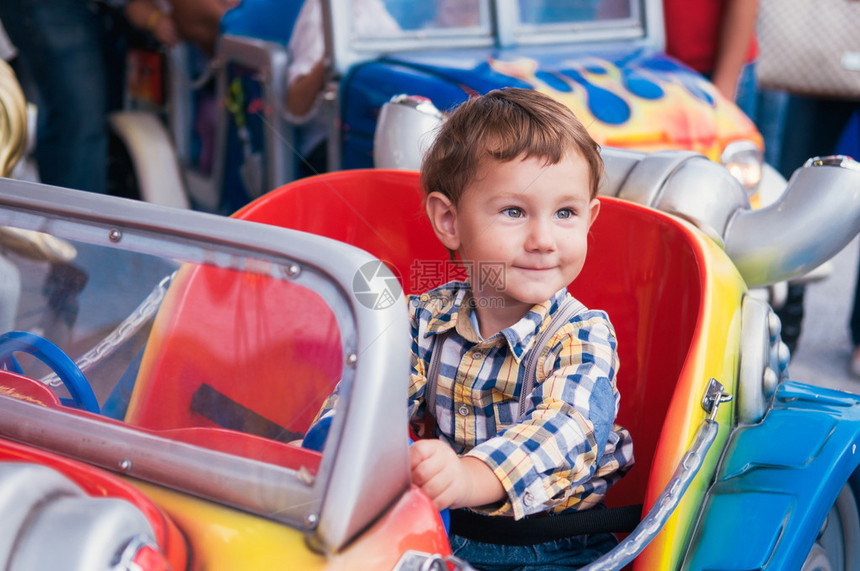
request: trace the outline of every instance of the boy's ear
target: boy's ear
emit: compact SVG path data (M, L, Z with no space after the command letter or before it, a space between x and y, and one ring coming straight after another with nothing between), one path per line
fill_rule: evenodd
M588 224L589 228L593 224L597 217L600 211L600 201L596 198L592 199L589 205L590 215L590 219Z
M431 192L427 197L425 204L425 210L436 235L442 244L449 250L454 251L458 250L460 244L457 229L456 219L457 215L456 208L448 197L439 192Z

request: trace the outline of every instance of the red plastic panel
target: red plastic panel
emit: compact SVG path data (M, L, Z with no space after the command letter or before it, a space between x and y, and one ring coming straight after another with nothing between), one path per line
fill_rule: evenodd
M59 399L55 393L46 385L36 380L8 371L0 370L0 395L9 396L18 399L50 407L59 407L61 404Z
M448 260L448 252L438 241L425 215L416 172L373 170L353 170L332 173L300 180L265 195L236 213L235 217L304 231L342 241L366 250L383 261L398 275L406 293L420 292L445 282L445 270L434 276L432 270Z

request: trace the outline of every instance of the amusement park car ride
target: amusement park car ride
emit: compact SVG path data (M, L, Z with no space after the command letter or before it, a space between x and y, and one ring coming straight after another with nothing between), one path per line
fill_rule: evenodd
M417 273L416 260L445 267L448 256L423 218L416 172L354 168L297 181L265 194L230 217L0 178L0 254L7 285L0 293L0 316L14 316L0 340L0 531L0 559L8 569L235 569L239 568L388 569L469 568L452 558L442 517L409 481L407 424L408 322L403 296L446 276ZM860 221L860 165L844 156L815 159L797 171L774 205L752 210L745 190L726 168L696 152L606 147L602 213L592 229L591 258L570 290L587 305L607 310L616 326L622 365L620 421L634 434L637 465L607 496L609 506L643 505L643 518L634 531L591 569L855 569L860 566L857 488L860 397L794 381L773 311L749 289L800 276L828 259L856 235ZM321 403L339 381L343 395L321 451L297 446ZM385 62L402 71L413 57L388 55L344 74L344 81L380 87L376 103L381 107L392 95L381 88ZM340 157L371 157L368 137L393 135L376 127L376 112L362 137L360 115L349 122ZM453 66L454 88L462 91L466 75ZM415 78L430 64L416 53ZM44 247L15 247L22 235ZM363 152L347 150L363 138Z
M46 260L4 250L21 283L13 330L1 336L0 447L5 458L0 483L3 536L18 538L0 554L12 569L57 565L73 569L116 568L120 560L153 561L143 568L204 569L266 568L411 569L434 563L467 566L451 559L444 524L430 500L408 482L406 398L409 342L403 293L415 290L415 260L446 262L447 256L423 218L416 172L368 169L337 172L294 182L255 200L233 218L9 180L0 183L0 226L59 239L74 252L69 261L88 277L76 297L51 295L67 275ZM637 465L608 495L608 505L644 505L643 522L594 568L675 569L799 569L806 561L853 569L859 532L855 484L860 436L860 397L789 381L788 356L779 339L779 323L768 306L748 294L747 285L788 277L830 257L857 233L860 167L847 157L813 160L796 173L780 203L769 209L749 210L743 190L722 166L695 155L668 162L665 155L603 149L608 171L601 216L593 227L592 258L570 290L587 305L608 310L617 328L622 364L620 418L636 438ZM321 452L291 444L305 433L321 402L338 381L343 395ZM685 203L689 183L704 177L738 200L691 210ZM44 326L57 311L75 315L68 328ZM803 226L819 227L823 216L832 230L825 240ZM778 235L789 218L792 234Z

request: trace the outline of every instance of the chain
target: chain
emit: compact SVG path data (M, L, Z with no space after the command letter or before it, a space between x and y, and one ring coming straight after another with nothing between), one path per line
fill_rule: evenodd
M116 349L142 329L145 323L151 320L160 306L166 294L167 288L177 272L173 272L161 280L139 306L108 335L100 342L77 360L76 363L82 372L86 372L102 360L114 353ZM62 382L54 372L41 379L41 383L54 387L61 386Z

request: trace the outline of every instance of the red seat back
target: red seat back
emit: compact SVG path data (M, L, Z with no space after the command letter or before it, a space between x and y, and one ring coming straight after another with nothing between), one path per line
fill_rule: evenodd
M332 310L317 294L301 286L268 277L205 266L184 266L173 282L153 326L125 421L154 431L194 427L221 427L284 441L300 437L307 429L326 396L331 393L340 377L343 359L339 329Z

